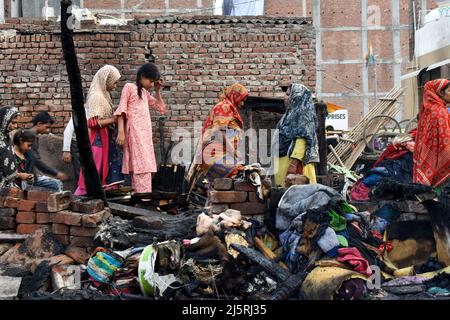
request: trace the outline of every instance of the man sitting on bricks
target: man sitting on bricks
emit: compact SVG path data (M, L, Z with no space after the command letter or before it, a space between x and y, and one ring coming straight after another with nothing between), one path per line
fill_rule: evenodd
M63 187L62 181L67 180L67 176L63 173L49 166L45 163L42 160L39 153L39 134L49 134L50 128L54 121L48 112L40 112L32 119L33 127L29 130L36 134L35 142L33 144L30 150L26 152L27 166L30 172L34 174L35 178L33 182L33 186L46 188L57 191L62 191ZM36 170L37 169L47 175L37 175Z

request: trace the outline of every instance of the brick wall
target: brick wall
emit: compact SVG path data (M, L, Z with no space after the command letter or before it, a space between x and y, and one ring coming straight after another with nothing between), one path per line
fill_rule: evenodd
M84 88L87 89L94 74L105 63L116 65L123 75L118 91L113 94L116 101L125 82L134 81L136 68L145 62L146 46L150 41L153 52L166 80L163 96L170 110L164 131L165 139L169 139L174 128L181 127L192 127L194 121L203 121L217 101L218 93L226 86L236 82L247 85L252 95L271 97L283 97L280 85L294 80L301 81L314 90L315 84L315 35L311 20L305 19L285 20L284 24L276 24L274 20L227 22L212 24L205 16L179 22L145 20L121 27L99 27L84 25L82 30L75 33L75 39ZM71 111L68 80L62 55L58 25L54 22L37 20L9 19L6 24L0 26L3 30L14 29L18 35L2 38L0 42L0 91L2 104L15 104L22 113L23 126L30 126L31 117L39 111L48 111L57 118L52 132L61 133ZM256 114L255 119L256 127L274 127L278 117L271 114ZM158 143L159 131L154 117L154 142Z

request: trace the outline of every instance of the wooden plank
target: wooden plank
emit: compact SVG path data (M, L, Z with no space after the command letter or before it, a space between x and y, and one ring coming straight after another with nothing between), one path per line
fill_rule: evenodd
M132 219L136 217L144 216L151 217L157 217L164 218L168 216L167 214L156 211L129 206L112 202L108 202L108 206L111 210L111 214L119 216L128 219Z
M11 243L22 242L28 238L28 235L16 234L4 233L0 232L0 243Z

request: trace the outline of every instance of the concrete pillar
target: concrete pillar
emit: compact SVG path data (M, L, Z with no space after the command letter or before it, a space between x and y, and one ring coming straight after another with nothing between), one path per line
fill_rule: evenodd
M4 0L0 0L0 24L3 24L5 21L5 9Z
M361 0L361 61L364 61L364 57L368 50L368 29L367 16L368 0ZM362 67L362 78L364 106L364 116L369 112L370 103L369 96L369 70L367 66L363 62Z
M428 1L426 0L421 0L421 16L420 14L421 18L420 21L422 24L427 13L426 11L428 10Z
M313 0L313 21L316 33L316 95L319 100L322 99L322 93L323 77L322 70L323 66L322 61L322 54L321 21L321 4L320 0Z
M121 0L121 18L124 19L125 17L125 0Z
M393 44L393 74L394 86L401 86L401 69L402 59L401 46L400 23L400 5L398 0L391 0L392 8L392 30L393 36L392 34ZM397 120L401 120L402 116L402 111L397 116ZM402 106L405 104L401 104Z

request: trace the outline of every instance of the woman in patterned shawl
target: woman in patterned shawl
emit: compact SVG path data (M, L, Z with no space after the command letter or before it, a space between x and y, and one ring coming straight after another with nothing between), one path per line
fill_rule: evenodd
M122 157L115 143L115 126L114 107L110 92L115 89L121 76L119 70L111 65L105 65L97 71L93 79L87 96L85 105L89 131L91 147L95 164L101 178L103 185L121 181L123 177L121 170L122 165L121 160ZM86 195L86 190L84 176L80 172L77 191L75 191L75 195Z
M302 174L308 178L310 183L315 184L316 182L315 163L319 162L318 142L316 134L317 120L310 90L302 84L292 84L286 93L286 99L287 109L284 115L277 125L279 131L278 142L273 144L275 153L275 182L277 186L285 187L285 179L288 174Z
M231 177L237 174L242 166L242 160L239 151L239 142L242 141L244 128L243 121L238 109L243 107L243 104L249 94L248 90L242 85L238 84L234 84L226 88L219 97L220 101L211 111L202 129L201 148L198 152L195 160L197 173L202 172L208 180L211 186L214 179L219 178Z
M9 133L17 128L15 120L19 114L18 108L8 106L0 108L0 168L1 172L0 179L0 196L3 196L7 194L11 188L15 187L14 182L18 175L16 162L12 144L10 138Z
M431 186L434 188L442 187L450 179L450 118L447 106L450 102L450 81L446 79L438 79L426 83L424 88L423 101L423 106L420 112L419 117L414 154L414 159L413 182Z

